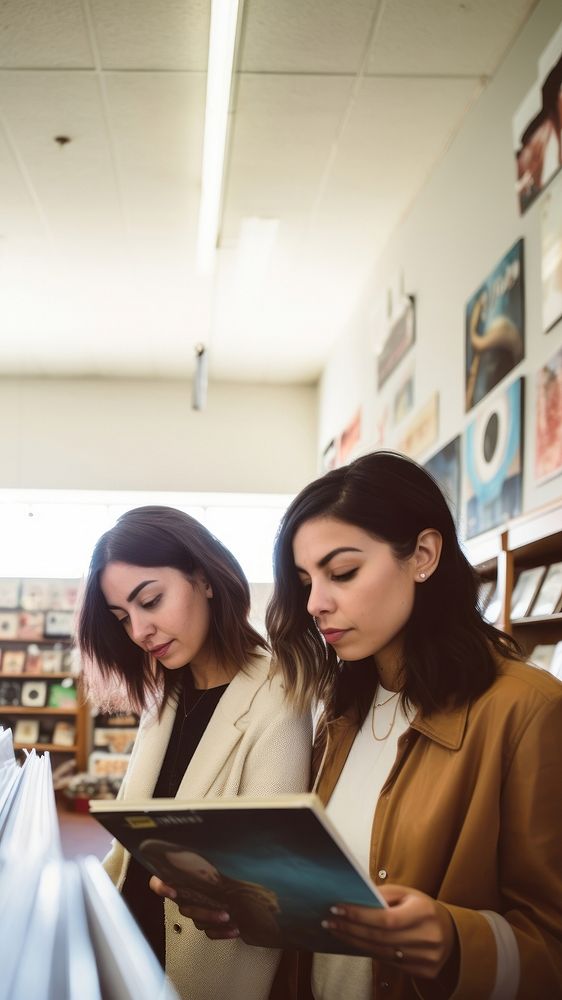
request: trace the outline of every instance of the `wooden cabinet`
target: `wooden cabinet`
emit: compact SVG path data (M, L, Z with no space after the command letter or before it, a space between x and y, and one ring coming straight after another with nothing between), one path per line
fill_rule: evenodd
M86 769L89 746L90 712L81 692L79 675L73 667L71 647L74 607L78 590L78 580L0 579L0 725L12 729L15 748L21 750L35 748L56 755L54 763L74 757L78 771Z
M505 631L513 634L526 654L530 655L537 645L558 643L562 641L562 610L553 610L546 614L533 614L533 606L528 614L522 617L512 618L512 599L514 588L521 573L534 567L550 567L562 561L562 499L544 507L520 516L508 522L496 531L487 532L465 544L465 551L472 564L476 567L483 579L497 578L500 601L500 611L496 624ZM557 605L560 609L561 589Z

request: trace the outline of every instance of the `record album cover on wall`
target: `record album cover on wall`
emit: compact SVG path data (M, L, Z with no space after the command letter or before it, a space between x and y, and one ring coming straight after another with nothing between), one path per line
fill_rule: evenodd
M465 315L465 410L469 410L480 401L523 359L525 352L524 327L524 297L523 242L522 238L511 248L467 303Z
M442 448L425 463L425 468L439 484L447 500L457 526L460 520L461 500L461 459L460 436L457 436Z
M470 538L499 525L521 512L522 498L522 437L523 379L519 379L508 387L495 394L492 401L482 406L478 414L466 429L465 448L465 486L466 536Z
M536 378L535 451L535 475L537 483L541 483L562 472L562 346L555 354L538 372Z

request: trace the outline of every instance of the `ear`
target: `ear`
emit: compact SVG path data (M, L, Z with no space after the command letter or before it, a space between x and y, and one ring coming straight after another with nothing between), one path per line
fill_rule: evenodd
M212 587L205 575L203 571L197 569L195 575L204 592L206 597L210 600L213 596L213 592Z
M437 567L439 563L442 547L442 537L439 531L435 529L424 529L419 535L417 541L415 550L412 558L412 564L414 572L414 581L418 583L423 583L430 577Z

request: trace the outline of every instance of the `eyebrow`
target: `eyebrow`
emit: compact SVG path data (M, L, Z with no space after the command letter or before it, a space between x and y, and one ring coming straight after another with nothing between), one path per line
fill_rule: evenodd
M320 569L327 565L335 556L345 552L361 552L361 549L353 547L338 547L325 555L317 564ZM295 564L296 570L301 573L307 573L304 569Z
M132 602L143 588L152 583L158 582L155 580L146 580L137 585L131 592L126 599L127 603ZM120 606L107 604L109 610L125 610Z

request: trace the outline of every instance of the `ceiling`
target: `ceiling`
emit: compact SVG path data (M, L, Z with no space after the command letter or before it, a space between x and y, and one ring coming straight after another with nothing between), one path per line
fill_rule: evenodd
M199 277L195 265L204 118L210 0L1 0L0 17L0 375L183 378L192 373L196 343L207 345L210 378L267 382L315 382L336 339L342 333L381 251L534 7L533 0L245 0L240 22L218 251L213 277ZM278 220L271 252L259 255L247 282L238 250L244 219Z

